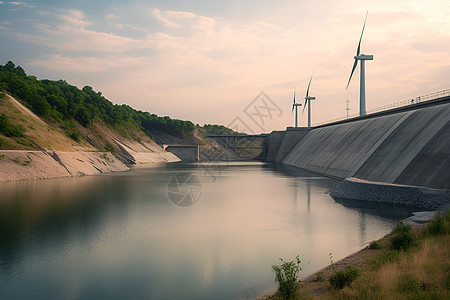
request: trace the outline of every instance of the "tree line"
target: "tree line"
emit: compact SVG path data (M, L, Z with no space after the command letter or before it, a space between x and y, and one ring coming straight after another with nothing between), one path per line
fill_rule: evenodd
M68 83L64 80L53 81L45 79L40 81L34 76L30 76L19 66L15 66L14 62L8 61L4 66L0 64L0 90L4 90L19 99L35 113L42 117L55 120L61 123L71 137L76 140L80 137L73 123L73 119L85 127L89 127L97 120L101 120L113 127L120 128L133 128L144 131L151 138L151 131L155 129L181 137L192 132L195 126L191 121L173 119L167 116L162 117L135 109L127 105L120 105L114 104L104 97L101 92L94 91L92 87L86 86L81 89Z

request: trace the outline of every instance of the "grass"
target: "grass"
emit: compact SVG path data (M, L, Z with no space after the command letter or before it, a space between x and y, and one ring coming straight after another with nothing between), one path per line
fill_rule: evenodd
M28 166L31 162L31 160L25 160L25 159L21 157L17 157L13 159L14 162L22 166Z
M364 263L356 268L350 265L345 270L335 271L331 268L332 274L321 272L316 273L317 280L308 282L298 283L298 290L302 291L302 296L307 298L334 299L450 299L450 213L442 215L438 213L425 227L412 229L400 222L391 234L378 241L372 242L366 252ZM283 299L281 298L267 298L271 299ZM304 299L299 297L294 299Z

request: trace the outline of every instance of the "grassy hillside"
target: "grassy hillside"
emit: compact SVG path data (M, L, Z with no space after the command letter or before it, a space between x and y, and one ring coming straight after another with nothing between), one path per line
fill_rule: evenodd
M81 137L74 128L73 121L75 120L84 127L88 127L96 121L100 120L113 127L124 135L131 135L129 128L143 131L151 137L151 130L155 129L176 135L181 136L191 133L195 127L192 122L172 119L167 116L162 117L146 112L136 110L127 105L115 105L102 96L102 92L95 92L90 86L85 86L81 90L63 80L56 81L46 80L39 80L33 76L28 76L22 68L9 61L4 66L0 66L0 89L7 91L24 104L40 117L54 120L63 124L69 136L75 140Z

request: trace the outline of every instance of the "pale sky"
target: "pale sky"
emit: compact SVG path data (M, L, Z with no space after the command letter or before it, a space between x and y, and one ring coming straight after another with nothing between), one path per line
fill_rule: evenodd
M312 124L345 116L346 99L350 100L351 114L359 112L359 66L347 91L346 88L366 11L369 12L360 53L372 54L375 60L366 62L367 110L395 102L450 88L450 1L446 0L343 0L337 1L313 0L238 0L225 1L137 0L29 0L23 1L0 1L0 63L4 64L10 60L23 67L27 73L42 79L63 79L81 88L88 84L116 104L126 103L135 108L160 115L189 120L202 125L206 123L229 125L238 117L247 124L252 124L243 110L263 91L280 109L260 127L249 125L254 132L281 130L294 124L294 118L291 114L293 92L296 86L296 99L303 102L310 76L314 74L309 94L317 98L312 104ZM301 126L307 123L306 110L300 120Z

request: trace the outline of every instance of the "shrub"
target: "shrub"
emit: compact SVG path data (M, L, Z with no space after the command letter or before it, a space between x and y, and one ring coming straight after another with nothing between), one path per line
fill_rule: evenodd
M62 124L63 127L67 135L73 140L79 143L82 136L81 133L75 125L73 121L71 120L65 120Z
M105 145L105 151L110 152L114 152L115 150L115 148L112 144L108 143Z
M300 264L301 262L298 255L296 257L296 261L292 261L286 262L280 258L282 264L281 266L277 265L273 265L272 268L276 275L275 280L279 285L278 292L279 296L283 299L292 299L297 294L298 290L298 275L301 270Z
M324 272L322 271L320 271L316 273L316 280L319 282L324 282L325 280L324 276Z
M13 159L14 162L20 165L24 166L28 166L31 162L30 160L26 160L21 157L17 157Z
M432 219L430 223L428 225L425 232L428 234L435 235L439 235L446 234L449 232L450 222L449 214L448 213L443 215L442 216L440 211L437 211L435 215Z
M411 226L407 225L405 225L401 222L399 222L394 230L393 229L394 236L391 240L391 245L393 249L398 250L407 250L415 244L415 237L413 233L412 234Z
M369 249L375 250L376 249L380 249L382 248L381 244L377 241L372 241L369 246Z
M21 125L15 125L11 124L8 118L5 114L0 114L0 132L6 136L11 137L22 137L24 136L25 128Z
M330 276L329 281L332 287L336 289L341 289L345 287L346 286L350 286L353 281L359 276L359 271L355 266L350 265L346 266L345 271L341 270L334 273Z

